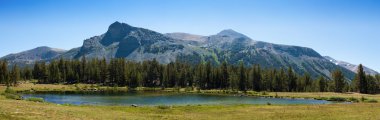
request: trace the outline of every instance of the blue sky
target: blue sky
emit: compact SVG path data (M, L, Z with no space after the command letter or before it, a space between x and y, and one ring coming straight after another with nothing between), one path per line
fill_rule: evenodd
M134 26L146 28L162 33L173 32L183 32L204 35L215 34L224 29L233 29L257 40L281 44L303 46L312 48L322 55L327 55L337 59L357 64L361 63L380 72L380 23L380 1L376 0L58 0L0 0L0 56L34 48L38 46L48 46L57 48L68 49L81 46L84 39L106 32L108 26L115 21L124 22Z

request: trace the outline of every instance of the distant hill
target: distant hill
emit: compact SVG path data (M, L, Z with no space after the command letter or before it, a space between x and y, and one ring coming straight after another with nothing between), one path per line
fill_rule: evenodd
M7 59L15 63L25 61L31 62L37 60L47 60L57 58L74 59L78 59L84 56L88 58L125 58L129 60L138 61L150 60L155 59L161 63L165 64L176 61L181 61L191 63L199 63L203 61L209 61L215 65L225 61L231 64L236 64L240 61L247 65L259 64L265 68L288 68L289 65L299 74L310 73L315 78L321 75L329 78L332 71L338 68L342 70L346 77L352 79L355 73L345 68L331 62L322 56L317 52L310 48L296 46L282 45L253 40L247 36L230 29L224 30L214 35L206 36L194 35L186 33L171 33L163 34L150 30L144 28L134 27L124 23L116 22L110 25L108 29L104 34L86 39L81 47L75 48L68 51L60 51L49 49L45 49L44 53L49 53L46 57L41 57L33 52L23 52L18 54L16 58L22 59ZM1 59L13 58L5 56Z
M1 58L3 60L7 60L9 64L14 64L16 63L22 65L27 65L32 64L36 61L41 61L41 60L45 61L53 59L61 55L66 52L66 50L54 48L47 47L45 46L41 46L43 47L39 47L29 50L18 53L12 54L7 55Z

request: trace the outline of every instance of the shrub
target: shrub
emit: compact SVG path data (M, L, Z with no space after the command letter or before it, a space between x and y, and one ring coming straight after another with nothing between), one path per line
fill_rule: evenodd
M9 99L20 100L23 98L21 96L17 94L5 93L4 96Z
M44 102L44 99L42 98L31 97L26 99L27 101L40 102Z
M7 87L5 91L5 93L14 94L16 94L16 91L15 91L9 87Z
M347 99L349 100L347 101L354 102L359 102L359 99L352 97L351 97Z
M318 97L313 99L317 100L328 100L330 98L324 97Z
M362 102L367 101L365 100L369 100L363 96L362 95L361 100Z
M23 98L21 96L17 94L15 90L14 90L9 87L8 86L3 94L7 99L21 100Z
M335 101L342 102L347 101L347 99L342 97L331 97L326 101Z

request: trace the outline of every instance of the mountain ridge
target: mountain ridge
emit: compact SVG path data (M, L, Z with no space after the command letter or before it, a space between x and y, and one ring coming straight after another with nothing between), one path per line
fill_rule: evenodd
M164 34L143 28L134 27L124 23L114 22L109 26L107 31L103 34L84 40L83 45L60 54L51 59L63 58L68 59L79 59L84 56L88 58L104 58L108 59L115 58L125 58L136 62L155 59L159 62L165 64L176 61L182 61L190 63L199 63L203 61L208 61L214 64L219 64L224 61L230 64L236 64L240 61L247 65L259 64L265 68L286 68L290 66L299 74L303 74L308 72L315 78L321 75L330 78L330 71L337 69L341 69L347 78L353 78L354 74L352 71L332 63L323 57L317 52L310 48L297 46L275 44L261 41L254 40L246 36L231 29L227 29L213 35L205 36L198 36L186 33Z
M352 71L353 72L357 73L357 69L359 65L354 64L347 62L339 60L337 60L329 56L324 56L325 58L329 60L333 63L337 65L341 66L347 69ZM363 69L366 74L375 75L380 73L372 69L367 67L368 66L363 66Z
M45 46L41 46L30 50L26 50L18 53L15 53L9 54L0 58L0 59L7 60L9 64L16 64L24 65L33 64L35 60L36 61L44 61L53 59L58 56L59 56L67 51L62 49L57 48L53 48Z

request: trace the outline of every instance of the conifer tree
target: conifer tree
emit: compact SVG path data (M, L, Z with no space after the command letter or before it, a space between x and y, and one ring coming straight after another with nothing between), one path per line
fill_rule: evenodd
M60 83L61 77L60 78L60 73L58 65L56 61L52 61L48 66L49 75L48 78L48 82L46 83Z
M9 80L8 71L8 67L7 69L8 64L7 61L0 61L0 83L6 83L7 84Z
M251 70L250 73L250 78L251 80L249 81L252 81L253 90L257 91L261 91L262 82L261 73L261 69L259 65L254 65Z
M0 84L5 82L5 78L4 75L5 75L2 65L3 65L3 61L0 61Z
M67 72L66 68L67 68L65 64L65 62L63 58L60 58L58 64L59 73L60 77L59 82L62 83L67 79L67 73L65 72Z
M27 66L22 69L23 70L22 74L23 72L23 79L26 80L31 80L33 76L31 69Z
M207 61L205 67L204 76L205 74L204 78L205 76L204 80L205 86L204 84L204 89L209 89L211 85L210 82L211 84L211 68L212 70L210 61Z
M336 92L343 92L345 86L345 82L343 74L339 69L336 69L336 70L332 72L332 77L334 81L335 91Z
M367 88L366 92L368 92L365 94L374 94L380 91L377 90L379 90L379 86L375 77L370 75L367 75L366 78L366 80L368 84L367 83Z
M281 68L279 73L276 75L275 80L275 90L279 92L284 91L285 91L287 86L285 82L286 78L285 72L283 68Z
M106 82L108 79L109 78L108 65L105 58L103 58L100 63L100 83L105 84L106 84Z
M6 83L9 84L6 86L16 86L18 82L19 79L20 81L20 72L18 67L16 63L12 68L12 71L10 73L10 82Z
M297 76L294 72L293 74L293 70L291 66L289 66L287 72L288 89L289 88L288 90L289 92L296 91L297 85Z
M368 81L367 83L365 72L364 72L362 64L359 64L357 71L357 75L355 76L356 80L357 87L360 93L368 93Z
M221 78L220 76L221 81L221 85L220 88L228 88L229 84L229 75L226 61L223 61L223 62L220 67L220 72Z
M318 78L318 84L320 93L321 92L326 92L327 86L327 82L325 78L321 76Z
M246 78L245 69L244 65L242 61L241 60L239 66L239 70L238 74L239 73L238 77L239 81L239 89L240 91L244 91L248 90L246 88L247 83Z
M80 71L79 70L80 74L79 78L80 76L80 82L84 82L87 81L87 62L86 57L84 54L81 58Z
M304 80L303 78L304 82L304 91L311 92L312 90L312 79L309 73L305 73L304 76Z

